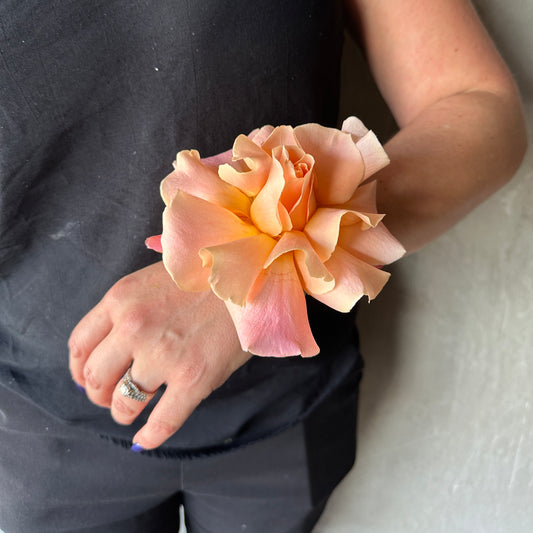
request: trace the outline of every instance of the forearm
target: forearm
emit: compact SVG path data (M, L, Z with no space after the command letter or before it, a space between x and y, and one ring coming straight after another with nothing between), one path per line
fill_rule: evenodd
M512 89L507 93L499 95L483 91L473 91L447 97L429 106L413 120L399 131L385 146L392 163L376 175L378 183L378 210L387 214L384 220L386 226L402 243L409 252L415 251L443 233L510 179L517 170L526 149L526 136L523 116L518 94Z

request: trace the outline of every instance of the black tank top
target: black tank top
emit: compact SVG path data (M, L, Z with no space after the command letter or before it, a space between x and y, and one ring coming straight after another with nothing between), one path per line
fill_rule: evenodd
M169 171L177 150L195 148L205 157L228 149L236 136L265 124L337 123L339 65L343 30L340 3L329 0L214 0L102 1L0 0L0 384L29 399L59 419L126 444L149 414L149 408L131 428L114 424L108 412L93 405L74 386L68 370L67 339L73 327L120 277L160 259L142 244L147 236L160 233L162 207L158 185ZM301 419L359 364L352 315L338 314L313 301L309 303L310 322L322 352L315 359L254 357L200 405L180 431L161 449L172 454L203 453L232 447L273 433Z

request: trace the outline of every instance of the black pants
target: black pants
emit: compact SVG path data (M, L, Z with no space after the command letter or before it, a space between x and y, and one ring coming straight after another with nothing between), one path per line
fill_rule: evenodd
M352 466L355 458L355 433L357 398L357 377L348 381L305 421L275 436L227 453L189 460L166 459L139 455L75 428L66 428L24 400L0 388L0 528L6 533L98 532L107 533L176 533L179 528L179 504L184 506L188 533L263 533L298 533L311 531L323 510L331 492Z

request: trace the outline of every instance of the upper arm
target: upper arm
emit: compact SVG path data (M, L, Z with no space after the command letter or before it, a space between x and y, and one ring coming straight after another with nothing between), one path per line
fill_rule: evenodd
M345 0L348 11L358 28L360 38L376 82L400 126L407 124L432 103L453 94L478 90L516 97L516 88L506 66L468 0Z

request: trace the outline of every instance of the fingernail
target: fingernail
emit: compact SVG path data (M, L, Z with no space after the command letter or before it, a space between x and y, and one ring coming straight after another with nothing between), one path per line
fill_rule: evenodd
M78 384L76 384L76 386L78 389L80 391L84 393L86 392L85 388L82 386Z
M134 443L131 447L131 451L138 453L139 452L144 451L144 449L140 444L136 443Z

